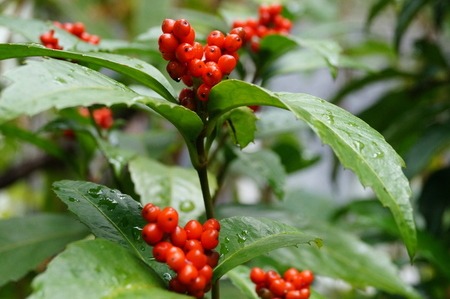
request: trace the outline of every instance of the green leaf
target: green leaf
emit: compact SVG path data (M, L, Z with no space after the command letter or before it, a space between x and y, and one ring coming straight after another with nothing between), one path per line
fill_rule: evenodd
M175 94L173 88L161 72L157 69L144 61L134 58L115 54L105 53L83 53L71 51L57 50L47 49L42 46L33 44L0 44L0 59L17 58L35 56L46 56L90 63L113 70L131 78L150 88L167 100L176 103Z
M399 49L401 40L403 36L409 25L415 17L426 4L430 2L430 0L408 0L404 2L404 3L399 13L395 30L394 41L394 45L397 50Z
M388 5L393 4L393 0L379 0L371 6L366 20L366 25L365 23L366 28L369 28L374 20L383 10L387 8Z
M36 267L46 259L49 258L63 250L64 246L73 241L78 240L86 236L88 232L85 226L72 218L64 215L40 214L17 218L5 219L0 221L0 255L2 258L2 263L0 263L0 286L11 280L17 280Z
M174 166L167 166L156 161L143 157L137 157L130 162L129 166L130 174L135 186L136 193L140 195L142 204L144 205L149 202L151 202L162 207L171 206L175 208L179 211L181 223L185 223L191 219L195 219L204 213L204 209L203 198L197 173L194 169L190 169ZM216 187L215 180L210 177L210 190L213 194Z
M238 159L233 164L233 168L238 171L245 174L254 179L257 184L263 189L267 186L270 186L276 196L281 200L284 196L284 186L286 178L286 172L278 155L271 151L267 150L260 150L260 151L248 153L244 152L236 152Z
M98 239L94 240L82 241L72 244L49 264L47 270L32 282L33 292L29 299L52 299L69 297L74 298L94 299L103 298L113 299L122 298L167 298L172 299L189 297L165 290L164 285L157 275L141 261L125 249L107 240Z
M314 243L321 247L321 240L305 234L293 227L270 219L246 217L233 217L220 220L221 225L220 242L220 251L221 257L218 264L214 270L214 278L218 279L230 270L258 256L279 248Z
M240 265L227 272L227 276L231 281L242 293L248 299L258 299L259 297L255 291L255 284L249 279L250 273L250 268L244 265Z
M213 119L221 114L235 107L253 105L267 105L289 109L295 116L303 120L313 129L323 142L331 147L344 167L351 169L359 178L362 184L372 188L380 201L391 210L411 258L415 255L417 243L415 226L411 204L409 200L411 192L408 182L401 169L404 164L402 159L380 134L359 118L340 108L319 98L307 94L273 93L265 90L255 85L236 80L227 80L218 84L211 90L209 108Z
M256 128L256 124L257 118L254 113L250 108L246 107L242 107L237 109L232 110L229 114L225 116L227 118L228 122L229 129L234 142L237 145L242 149L246 147L250 143L254 141Z

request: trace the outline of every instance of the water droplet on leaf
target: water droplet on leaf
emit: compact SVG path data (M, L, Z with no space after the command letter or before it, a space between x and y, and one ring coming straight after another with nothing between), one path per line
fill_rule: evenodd
M185 200L181 202L180 201L179 208L182 212L189 212L193 210L194 210L195 206L194 202L190 200Z

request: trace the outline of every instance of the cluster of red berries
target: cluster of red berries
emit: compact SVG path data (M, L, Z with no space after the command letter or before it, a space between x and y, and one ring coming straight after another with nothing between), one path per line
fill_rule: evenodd
M101 128L106 130L112 127L112 126L114 122L113 115L111 109L107 107L103 107L103 108L96 109L92 112L95 123ZM89 117L89 112L88 108L84 107L79 107L78 111L81 115L85 117Z
M169 289L178 293L191 295L197 298L203 298L204 294L210 290L211 286L211 280L213 276L213 268L218 264L219 254L214 250L219 242L220 222L215 219L209 219L203 224L196 220L191 220L187 222L184 228L178 225L178 213L173 207L167 207L163 209L149 202L143 207L142 216L148 223L143 227L142 234L144 241L153 247L153 256L156 261L167 264L177 275L169 281Z
M299 271L293 267L286 270L282 278L275 270L270 270L266 272L262 268L254 267L250 273L250 278L256 285L255 289L260 298L267 299L308 299L310 296L310 286L314 280L314 276L312 272L308 270Z
M217 30L211 32L207 38L207 45L203 47L200 43L195 41L195 31L186 19L175 20L171 19L165 19L162 24L162 29L163 33L159 38L158 43L160 52L165 60L169 61L166 68L171 78L177 81L182 80L185 85L189 87L182 90L179 96L179 100L182 105L191 109L195 110L196 105L195 98L201 101L207 101L209 94L211 88L218 83L234 69L237 63L238 57L237 50L242 46L243 40L243 30L235 29L226 35Z
M281 4L273 4L269 5L261 5L258 10L259 14L259 19L250 18L245 21L235 21L233 24L233 28L244 27L245 35L245 42L250 44L251 49L256 52L258 52L260 39L269 34L288 34L292 28L292 22L281 15L283 8Z
M54 22L55 26L65 30L70 33L76 36L85 42L90 43L96 45L100 43L100 37L96 35L91 34L85 31L85 27L83 23L79 22L71 23L66 23ZM51 49L62 50L62 46L60 45L58 39L54 36L55 32L54 30L49 30L51 31L45 33L40 36L41 41L44 46Z

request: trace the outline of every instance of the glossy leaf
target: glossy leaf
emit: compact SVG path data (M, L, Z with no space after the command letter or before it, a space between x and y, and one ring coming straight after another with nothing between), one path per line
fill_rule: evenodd
M219 263L214 270L214 278L218 279L230 270L258 256L282 247L296 246L302 244L309 244L314 243L321 247L321 240L312 236L305 234L293 227L270 219L246 217L243 217L232 217L221 220L220 245L219 251L221 255Z
M239 146L242 149L246 147L250 143L254 141L256 129L256 124L257 118L251 109L246 107L236 109L232 110L229 114L225 116L227 120L228 127L231 136L235 144Z
M323 141L331 147L344 167L351 169L359 178L362 184L372 188L380 201L390 209L395 219L407 248L410 257L414 256L417 244L412 208L409 200L411 191L408 182L401 169L404 162L380 134L360 119L344 110L319 98L306 94L272 93L254 85L235 80L228 80L219 84L213 88L210 95L211 103L209 107L213 116L219 115L235 107L247 105L267 105L285 108L293 112L295 116L306 122Z
M159 70L144 61L134 58L115 54L94 52L88 53L83 53L71 51L57 50L48 49L36 44L0 44L0 59L27 57L36 56L47 56L57 58L68 59L90 63L113 70L131 78L150 88L167 100L176 103L175 93L171 85Z
M65 215L47 214L38 214L25 217L6 219L0 220L0 254L2 262L0 264L0 286L11 280L17 280L36 267L46 259L49 258L63 250L67 243L84 238L88 233L86 227L72 218Z
M130 162L129 167L130 174L135 186L136 193L140 195L142 204L144 205L149 202L151 202L162 207L171 206L177 209L180 215L180 223L184 224L191 219L195 219L204 213L204 207L203 198L197 173L194 169L190 169L174 166L167 166L156 161L143 157L137 157ZM213 194L216 187L214 179L210 177L210 190Z
M29 299L76 298L94 299L103 298L115 299L120 298L166 298L173 299L190 297L170 292L165 289L164 285L157 275L141 261L125 249L107 240L98 239L94 240L82 241L72 244L49 264L47 270L33 281L33 292Z

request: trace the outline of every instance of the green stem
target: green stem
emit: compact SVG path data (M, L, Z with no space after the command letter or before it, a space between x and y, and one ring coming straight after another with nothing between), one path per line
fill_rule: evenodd
M208 159L204 143L204 138L201 134L197 140L197 151L199 163L196 167L197 172L200 182L204 203L206 215L207 219L214 218L214 213L212 199L210 192L208 177L207 173Z

